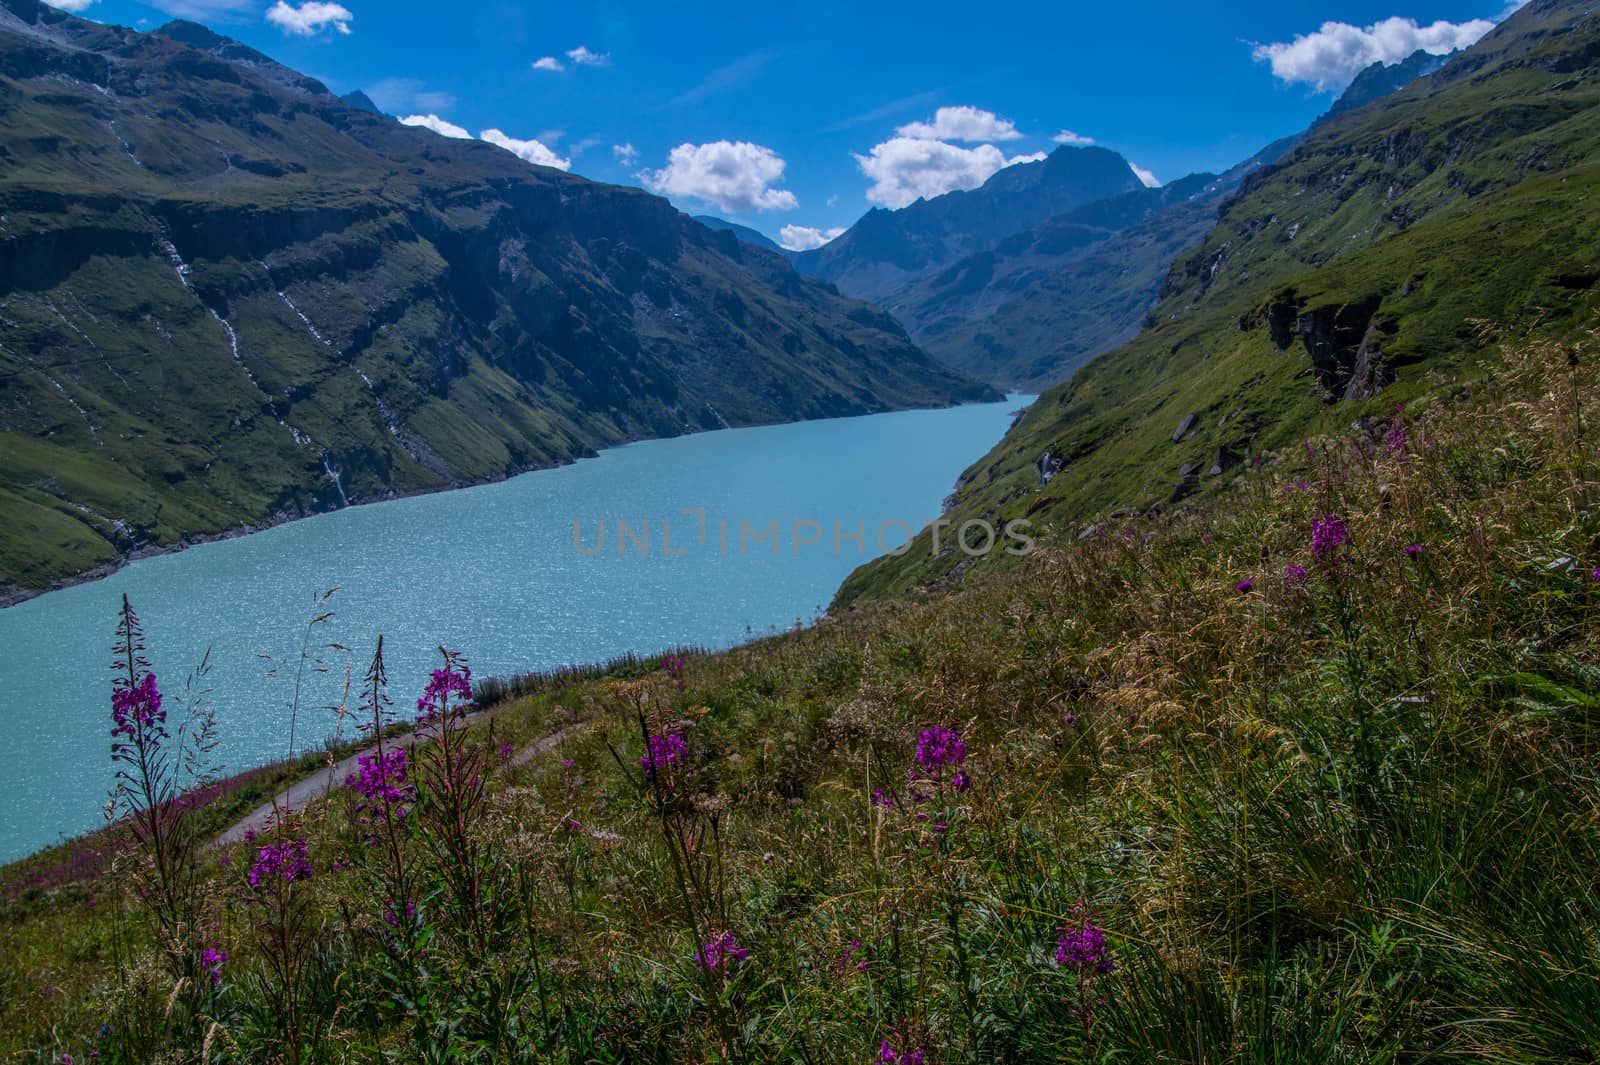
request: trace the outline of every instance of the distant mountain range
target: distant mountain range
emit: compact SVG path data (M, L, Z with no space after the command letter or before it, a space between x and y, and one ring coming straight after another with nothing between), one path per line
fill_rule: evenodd
M1057 383L1086 361L1134 337L1157 298L1169 268L1180 253L1202 240L1215 223L1218 210L1248 176L1291 152L1304 135L1281 139L1223 175L1195 174L1158 189L1146 189L1124 157L1104 148L1063 146L1042 161L1005 167L977 189L953 192L897 210L873 209L840 237L816 250L789 254L799 270L835 283L843 293L881 305L899 320L918 344L953 369L1011 388L1040 389ZM1420 52L1398 65L1376 64L1361 73L1322 121L1363 106L1440 68L1449 58ZM705 218L755 244L772 248L772 242L752 229Z
M695 430L995 397L994 391L934 364L887 314L796 273L786 260L686 218L661 198L530 165L488 143L449 140L384 118L364 95L340 100L319 83L191 22L142 33L79 19L30 0L0 2L0 513L0 587L36 588L144 550L374 498L496 478L578 457L610 443Z
M1342 435L1389 417L1394 404L1467 383L1496 357L1495 337L1544 337L1575 344L1588 336L1600 299L1600 20L1589 0L1532 0L1474 46L1405 88L1331 115L1285 157L1247 177L1202 242L1178 257L1141 334L1045 392L1000 444L962 477L951 520L1021 518L1063 530L1112 515L1119 521L1226 487L1256 459L1294 463L1302 440L1315 433ZM840 599L913 587L948 578L964 561L948 551L932 564L921 543L902 558L876 563L853 577Z
M910 280L992 247L999 240L1078 207L1144 187L1122 156L1102 148L1063 147L1040 162L1017 164L998 171L982 187L921 200L898 210L874 209L857 221L847 232L822 247L793 257L799 271L836 283L842 292L880 304L891 302L895 293Z

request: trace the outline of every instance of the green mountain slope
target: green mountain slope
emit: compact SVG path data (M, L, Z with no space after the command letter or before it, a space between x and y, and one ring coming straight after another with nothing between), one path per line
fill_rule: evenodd
M0 513L0 594L113 563L131 552L373 498L488 479L571 459L617 441L740 424L852 414L993 395L933 364L888 316L795 273L785 260L706 229L655 197L534 166L483 142L448 140L351 106L265 56L185 22L148 35L77 19L27 0L6 0L0 7Z
M1477 320L1491 319L1514 331L1563 332L1595 300L1600 261L1600 92L1591 74L1600 58L1600 21L1587 4L1537 0L1452 63L1397 95L1324 123L1292 156L1247 182L1204 244L1174 267L1149 330L1046 393L999 445L964 475L952 519L1023 518L1064 531L1112 511L1133 514L1226 486L1241 466L1318 431L1339 431L1474 370L1485 351ZM971 565L948 549L929 565L926 537L916 550L856 573L840 598L924 585Z

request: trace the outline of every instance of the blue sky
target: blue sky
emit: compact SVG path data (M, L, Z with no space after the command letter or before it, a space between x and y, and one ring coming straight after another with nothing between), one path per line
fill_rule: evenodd
M194 18L340 90L365 89L396 116L435 116L444 131L478 136L495 129L505 147L596 179L652 187L692 213L716 213L802 245L849 224L869 208L976 183L995 168L1052 149L1065 130L1119 152L1159 180L1228 167L1321 114L1353 72L1375 58L1396 61L1419 46L1438 51L1476 39L1506 8L1483 0L1331 0L1312 6L1250 0L1225 6L1150 0L1142 4L874 5L817 0L803 4L601 2L527 5L466 0L447 5L409 0L59 0L86 17L150 29L175 16Z

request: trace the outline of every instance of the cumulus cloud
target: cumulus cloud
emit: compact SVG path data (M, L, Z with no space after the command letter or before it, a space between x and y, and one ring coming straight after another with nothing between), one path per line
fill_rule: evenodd
M1130 168L1138 179L1148 188L1157 188L1161 187L1162 183L1151 170L1141 167L1136 164L1130 163Z
M571 160L559 156L538 139L521 140L510 137L498 129L489 129L480 133L479 139L513 153L527 162L566 171L571 168Z
M348 9L337 3L308 0L297 7L283 0L278 0L266 13L266 19L287 33L303 36L311 36L330 28L346 36L351 33L350 23L354 17Z
M553 56L544 56L537 60L532 65L533 69L538 70L552 72L561 72L565 70L565 66L560 60Z
M612 151L615 158L624 166L633 166L638 160L639 154L636 148L630 143L612 145Z
M1341 22L1326 21L1316 33L1297 35L1293 41L1254 45L1253 58L1269 64L1274 75L1287 84L1300 83L1310 85L1318 92L1342 91L1362 70L1378 61L1392 66L1420 50L1438 56L1473 45L1495 27L1495 23L1481 18L1458 24L1442 20L1423 27L1410 18L1393 17L1363 28Z
M896 132L902 138L956 141L972 143L1021 139L1022 135L1011 120L1002 118L992 112L969 106L939 108L932 122L916 122L899 127Z
M868 200L893 208L904 207L922 198L932 198L951 191L977 188L1001 169L1015 164L1043 160L1044 153L1008 157L993 144L985 144L969 149L941 141L907 137L895 137L874 147L868 156L855 155L858 166L873 183L867 193Z
M98 1L96 0L53 0L53 7L72 13L81 13Z
M672 150L665 168L655 171L644 171L639 176L647 188L662 195L700 200L728 213L773 210L792 210L800 205L791 191L770 187L781 180L786 165L784 160L769 148L757 144L722 140L703 144L681 144Z
M558 155L539 139L515 139L498 129L483 130L475 139L467 129L432 114L404 116L399 121L404 125L427 129L443 137L460 140L477 139L508 151L529 163L568 171L571 166L571 160Z
M1093 146L1096 142L1094 138L1081 135L1071 130L1063 129L1052 138L1054 143L1072 146Z
M567 57L576 65L583 66L606 66L610 64L610 53L596 53L584 46L580 45L566 52Z
M428 129L441 136L453 139L472 139L471 134L465 129L449 122L433 114L413 115L402 117L399 121L404 125Z
M842 227L835 227L824 230L818 228L793 225L785 225L780 229L779 242L783 248L793 251L808 251L821 247L843 234L846 230Z

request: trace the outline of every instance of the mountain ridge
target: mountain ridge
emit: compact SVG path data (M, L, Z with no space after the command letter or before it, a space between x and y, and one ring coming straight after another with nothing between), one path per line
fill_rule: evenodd
M1600 87L1589 75L1600 61L1600 19L1588 4L1566 0L1533 0L1475 46L1401 91L1323 123L1289 156L1247 178L1204 243L1175 263L1143 333L1045 392L996 448L964 473L950 513L951 520L1027 518L1063 536L1226 490L1252 462L1290 462L1302 439L1380 426L1397 403L1428 399L1431 390L1467 389L1497 348L1482 323L1496 321L1509 339L1533 335L1577 343L1576 323L1600 301L1600 122ZM922 541L903 558L874 563L851 576L838 601L941 584L971 567L947 552L929 566Z
M795 273L786 260L707 229L652 195L534 166L482 141L451 141L347 105L315 81L208 30L181 21L149 34L90 22L23 0L0 4L0 416L0 502L10 519L0 531L0 586L37 589L148 550L375 498L479 482L570 460L627 440L707 429L957 402L997 394L937 366L884 313Z

